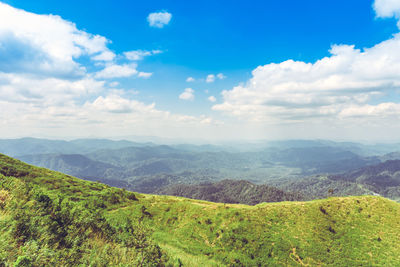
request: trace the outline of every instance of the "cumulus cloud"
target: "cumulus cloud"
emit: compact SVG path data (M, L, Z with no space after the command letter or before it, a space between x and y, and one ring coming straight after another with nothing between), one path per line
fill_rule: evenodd
M400 117L400 103L380 103L382 104L374 105L353 105L346 107L340 111L339 116L343 118L348 117L358 117L373 116L377 117L386 116L393 116Z
M114 78L118 78L129 77L138 74L138 72L136 69L137 65L135 64L125 64L121 65L111 64L102 70L96 73L95 77L98 78L103 78L107 79Z
M215 80L215 75L213 74L209 74L208 76L207 74L206 81L208 83L213 83Z
M135 100L131 100L126 98L124 98L116 94L112 94L105 97L100 96L92 103L85 103L85 107L89 108L93 108L97 110L100 110L113 113L130 113L134 111L137 112L148 112L154 110L155 104L147 105L144 104Z
M190 100L190 101L194 100L194 90L191 88L186 88L183 93L182 92L179 96L179 99L186 100Z
M222 80L226 78L226 76L222 73L221 73L214 75L215 74L211 74L207 75L206 80L207 83L212 83L217 79Z
M72 102L67 101L63 106L48 106L44 107L40 106L22 103L12 103L0 98L0 105L3 109L0 113L0 126L2 127L1 136L17 137L30 136L43 136L44 133L49 136L65 138L66 136L78 138L87 136L108 137L116 137L136 135L160 135L161 128L164 136L175 137L185 137L187 134L195 132L200 136L204 136L207 134L212 137L211 131L221 123L205 116L193 116L174 114L167 111L158 110L154 103L150 104L146 104L115 92L95 98L93 101L88 101L82 105ZM202 125L201 129L198 125Z
M153 73L137 71L137 64L118 63L123 60L139 60L144 57L160 53L159 50L144 51L144 50L131 51L124 54L124 58L117 56L106 46L111 42L104 37L79 30L73 23L54 15L39 15L14 8L0 2L0 124L2 137L35 136L48 136L65 138L67 136L100 136L107 137L136 134L157 135L160 129L171 136L178 132L189 132L201 124L214 125L215 121L208 117L180 115L157 109L154 103L145 103L134 99L138 91L114 88L123 86L112 78L132 77L149 78Z
M100 61L111 61L115 58L115 54L113 52L109 51L105 51L103 52L98 54L92 57L93 60Z
M18 103L33 104L37 106L62 105L77 98L86 97L90 95L102 92L104 89L104 81L97 81L91 78L87 78L76 80L69 80L50 77L51 78L37 78L30 75L25 76L18 74L12 74L0 73L0 98L11 103Z
M188 77L186 80L186 82L193 82L196 80L192 77Z
M134 50L136 51L132 51L124 52L125 57L129 60L136 61L142 60L144 57L159 54L163 52L160 50L153 50L149 51L143 50Z
M389 102L378 108L371 108L372 100L376 101L388 94L396 92L400 87L400 34L396 34L393 38L378 44L371 48L361 50L349 45L333 45L330 51L331 55L313 63L309 63L290 60L277 64L273 63L258 67L252 72L253 76L247 83L222 92L224 103L213 106L213 109L258 121L299 121L310 120L323 117L338 117L342 115L351 116L353 111L355 115L360 116L359 110L369 110L364 116L369 116L373 112L379 112L383 116L386 111L392 114L392 109L382 109L383 106L392 106Z
M214 96L210 96L209 98L208 96L208 100L211 102L216 102L216 98Z
M115 57L114 53L107 48L108 40L102 36L90 34L77 29L74 23L64 20L60 16L50 15L38 15L14 8L6 4L0 2L0 15L1 19L0 28L0 40L1 58L0 71L5 72L17 72L42 73L60 76L82 76L86 69L74 60L84 55L90 56L93 60L110 60ZM12 64L6 64L3 62L10 62L12 59Z
M172 17L172 14L164 11L162 12L158 12L150 13L147 18L147 20L149 24L151 27L162 28L166 25L168 25Z
M400 1L396 0L375 0L374 5L374 9L376 13L377 17L385 18L394 17L397 19L400 19ZM397 23L398 27L400 28L400 22Z
M373 5L375 11L378 17L390 17L394 16L399 13L400 13L400 2L396 0L375 0L374 4Z

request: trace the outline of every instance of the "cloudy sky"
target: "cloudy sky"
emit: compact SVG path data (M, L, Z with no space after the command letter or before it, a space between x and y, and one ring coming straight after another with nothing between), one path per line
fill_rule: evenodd
M182 139L227 140L315 138L362 141L400 141L400 0L352 0L322 1L318 0L242 1L190 1L102 1L0 0L0 138L13 138L27 136L61 138L96 137L118 138L134 136L156 136Z

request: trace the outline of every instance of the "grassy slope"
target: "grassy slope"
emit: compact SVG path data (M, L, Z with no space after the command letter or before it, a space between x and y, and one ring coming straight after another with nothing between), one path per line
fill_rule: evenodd
M400 262L400 204L383 198L370 196L333 198L308 202L288 202L261 204L256 206L236 205L227 205L181 198L144 195L139 195L140 202L148 208L148 212L153 216L150 220L155 230L154 237L157 243L170 252L170 256L179 252L184 262L188 256L189 264L194 254L199 262L207 263L208 259L228 265L232 264L249 266L264 265L287 265L308 264L313 265L360 266L370 265L393 266ZM128 215L135 212L131 207L114 211Z
M367 196L325 199L307 202L288 202L261 204L254 206L221 204L175 197L135 194L140 201L130 201L123 197L127 192L98 184L79 180L62 174L30 166L4 156L0 156L0 170L3 174L17 176L30 183L34 183L53 192L62 192L66 197L83 199L93 197L97 192L94 188L113 191L115 195L120 194L120 202L105 209L105 216L111 225L117 225L129 219L142 217L153 230L153 238L169 255L172 263L176 265L180 262L188 266L219 266L224 265L241 266L290 265L294 266L303 265L366 266L364 265L394 266L400 262L400 204L380 197ZM7 214L0 214L0 221L5 220Z
M97 183L85 181L60 173L28 165L0 154L0 266L129 266L143 264L150 266L168 261L155 244L146 239L149 235L145 227L138 219L133 217L129 220L119 219L117 224L113 224L104 217L112 211L128 206L135 206L138 202L134 193Z

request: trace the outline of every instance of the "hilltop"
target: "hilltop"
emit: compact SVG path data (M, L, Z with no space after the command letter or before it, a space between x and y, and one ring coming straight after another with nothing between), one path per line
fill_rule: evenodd
M87 265L130 266L146 261L145 265L174 266L271 266L278 265L294 266L303 265L358 266L362 265L395 266L400 260L400 204L384 198L375 196L341 197L305 202L264 203L253 206L217 203L176 197L139 194L93 182L85 181L60 173L32 166L0 154L0 260L1 264L21 266L25 263L36 265L54 264L63 265Z

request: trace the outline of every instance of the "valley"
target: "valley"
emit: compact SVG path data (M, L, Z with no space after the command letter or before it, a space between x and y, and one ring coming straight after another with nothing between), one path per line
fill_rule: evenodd
M215 197L204 195L204 185L218 183L226 179L233 182L223 185L234 189L233 181L244 180L258 186L268 186L284 192L302 195L304 200L309 200L333 196L372 195L380 195L396 200L400 199L400 191L399 176L400 164L396 156L398 145L365 145L354 143L344 143L321 140L310 141L300 140L273 142L263 142L248 145L247 150L243 144L215 145L200 145L140 143L128 141L115 141L103 139L88 139L69 141L63 141L40 139L16 139L11 141L7 140L7 145L0 141L0 152L7 153L25 162L58 171L87 180L100 182L113 186L137 192L157 194L163 192L173 195L197 198L216 201ZM256 204L264 201L260 194L252 203ZM245 190L245 185L241 183L241 191ZM201 186L203 193L199 193ZM245 204L249 202L238 202Z

